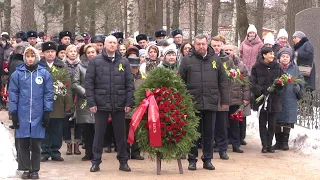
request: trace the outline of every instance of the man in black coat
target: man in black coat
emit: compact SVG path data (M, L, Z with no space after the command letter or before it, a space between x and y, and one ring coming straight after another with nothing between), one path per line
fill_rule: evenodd
M100 170L99 164L102 162L101 160L104 136L106 129L106 121L111 113L112 123L114 130L118 152L117 153L117 159L119 160L120 164L119 170L126 171L131 171L131 170L127 163L128 159L128 156L126 148L125 123L125 112L130 112L134 102L133 98L134 88L133 76L131 72L128 60L117 51L117 47L118 43L116 37L111 35L105 38L105 46L103 52L90 61L86 74L85 83L87 102L91 112L95 113L95 131L93 147L93 155L92 166L90 170L92 173Z
M220 58L216 55L211 47L208 47L208 41L206 36L202 35L198 35L195 39L194 47L191 51L188 56L183 57L180 67L179 72L183 81L185 82L187 88L193 97L194 97L195 107L199 112L197 116L201 117L203 121L202 137L203 143L203 168L210 170L214 170L216 168L212 165L211 160L213 157L213 144L216 115L216 111L218 111L219 101L222 109L228 108L229 100L229 82L227 76ZM197 142L195 142L195 146L191 148L188 158L189 164L188 170L196 170L196 164L198 155Z

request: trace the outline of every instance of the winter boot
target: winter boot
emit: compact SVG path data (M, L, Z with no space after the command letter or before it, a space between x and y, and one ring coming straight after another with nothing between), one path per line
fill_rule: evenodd
M74 154L77 155L81 155L81 151L79 149L80 144L78 143L74 143Z
M73 154L72 149L72 145L73 144L69 143L67 145L67 150L66 155L72 155Z
M287 151L285 150L289 150L288 139L289 141L289 133L283 133L283 139L282 150Z
M282 149L283 137L282 138L283 134L281 131L280 133L276 133L275 135L276 143L273 147L274 150L278 150Z

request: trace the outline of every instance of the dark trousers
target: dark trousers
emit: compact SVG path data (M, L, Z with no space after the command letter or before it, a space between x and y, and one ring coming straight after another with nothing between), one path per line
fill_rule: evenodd
M134 141L134 142L131 146L130 143L127 143L127 151L128 155L132 157L132 156L136 156L140 155L140 150L136 141ZM127 133L126 140L128 137L130 126L130 119L126 119L126 131Z
M82 128L81 127L78 123L77 125L75 118L73 121L69 121L69 118L65 118L65 120L63 122L63 138L66 143L72 143L71 134L71 129L73 124L74 128L74 142L76 143L80 143L81 141Z
M215 133L216 137L215 138L217 147L219 151L219 152L223 152L227 151L228 145L228 137L227 124L229 119L228 116L228 111L218 111L216 116L215 129Z
M108 123L107 123L105 135L104 140L104 147L111 147L111 145L113 142L115 146L116 142L115 144L115 139L114 132L112 122Z
M229 116L229 127L228 131L229 139L233 147L240 147L240 130L239 121L237 120L230 119L230 115L236 112L239 108L239 106L230 106L229 109L228 118Z
M246 135L246 117L243 117L243 121L241 122L239 122L240 128L240 139L245 139Z
M267 147L267 146L271 147L272 146L272 142L275 131L276 115L276 113L270 112L262 112L261 110L259 117L259 129L261 142L263 147ZM268 124L268 128L267 126Z
M85 145L85 154L92 156L92 150L94 137L95 131L95 126L94 124L86 123L85 124L81 124L83 131L83 142Z
M101 159L103 149L103 145L106 128L107 122L110 113L113 120L112 119L112 124L114 128L115 137L118 151L117 154L117 159L118 159L120 163L127 163L128 159L127 151L126 150L127 144L126 140L125 121L125 112L114 112L98 111L95 115L95 131L93 147L93 157L92 164L99 164L102 162Z
M212 111L201 111L200 114L195 114L199 117L202 117L203 123L202 135L203 143L203 154L202 159L205 163L207 161L211 161L212 158L213 160L213 143L215 126L216 116L216 112ZM193 146L188 156L188 161L191 162L197 161L198 155L198 141L195 141ZM200 132L200 128L198 128L199 133Z
M46 158L53 157L60 157L61 155L60 151L59 151L62 146L63 122L66 119L64 118L51 118L49 122L49 125L47 129L46 127L45 137L46 138L42 140L41 149L42 149L41 154L42 157L48 157Z
M18 158L18 170L25 171L29 170L33 172L38 172L40 169L41 149L41 139L35 138L18 138L17 141L19 142L18 145L18 150L17 154ZM31 151L31 159L30 156L30 149Z

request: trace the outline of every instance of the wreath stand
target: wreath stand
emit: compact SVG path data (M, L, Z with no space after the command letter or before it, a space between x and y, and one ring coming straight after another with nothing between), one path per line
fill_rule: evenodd
M161 169L161 157L160 153L157 153L156 156L156 163L157 171L157 175L160 175ZM177 159L177 161L180 175L181 174L183 174L183 171L181 159Z

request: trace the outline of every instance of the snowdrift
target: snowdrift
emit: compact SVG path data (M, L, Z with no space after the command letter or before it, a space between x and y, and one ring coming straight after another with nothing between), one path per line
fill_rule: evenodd
M0 151L0 179L5 178L12 177L16 175L18 165L15 159L16 155L16 152L13 139L10 136L10 134L3 124L0 124L0 144L1 142Z

